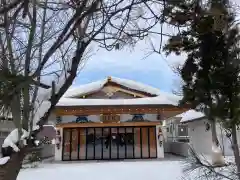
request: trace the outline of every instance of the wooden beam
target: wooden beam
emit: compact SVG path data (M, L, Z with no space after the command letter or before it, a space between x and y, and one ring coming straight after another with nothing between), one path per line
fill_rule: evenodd
M126 127L130 126L128 127L143 126L154 126L162 124L159 122L129 122L113 123L104 123L96 122L94 123L65 123L57 124L56 127L59 128L69 128L86 127Z
M177 108L179 107L173 108L167 108L147 107L132 107L134 106L128 107L129 106L121 107L113 107L115 106L108 107L100 106L98 107L57 107L55 110L55 114L59 116L68 115L91 115L110 114L162 114L166 118L174 116L188 110L189 109L183 108Z

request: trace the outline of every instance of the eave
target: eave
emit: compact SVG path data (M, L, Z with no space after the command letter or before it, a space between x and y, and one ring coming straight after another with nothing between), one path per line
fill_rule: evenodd
M188 108L186 107L181 107L169 105L159 105L153 104L155 105L113 105L109 106L109 105L88 106L84 105L82 106L60 106L56 107L55 112L55 114L60 116L67 115L90 115L111 114L161 114L162 118L164 119L175 116L179 114L188 110Z
M141 91L136 89L130 88L126 86L122 85L112 81L110 77L104 85L103 83L103 86L99 89L94 90L84 93L79 94L81 95L75 96L70 96L68 97L75 98L82 98L84 96L86 99L89 95L90 96L98 92L103 88L109 86L116 87L123 90L126 93L132 94L136 93L137 94L141 97L156 97L157 95L158 94L147 93L149 92ZM130 92L132 93L129 93Z

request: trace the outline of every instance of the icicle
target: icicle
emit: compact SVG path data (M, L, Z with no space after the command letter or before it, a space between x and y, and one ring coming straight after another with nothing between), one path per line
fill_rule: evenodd
M221 148L214 143L213 142L212 149L212 165L215 166L224 166L225 162L224 163L224 158L222 153Z

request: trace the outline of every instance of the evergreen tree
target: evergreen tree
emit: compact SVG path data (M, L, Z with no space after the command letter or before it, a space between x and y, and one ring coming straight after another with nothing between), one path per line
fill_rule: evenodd
M224 124L224 127L230 131L233 145L235 160L239 173L240 171L240 163L236 132L236 125L239 125L240 93L240 83L239 74L240 70L239 55L239 34L237 26L235 23L235 15L231 9L228 0L217 0L204 4L199 2L186 0L178 4L169 4L167 15L169 22L177 26L184 26L185 28L177 33L174 37L170 38L164 49L167 54L174 52L178 55L182 53L186 53L187 57L180 73L184 83L182 88L183 92L183 98L180 103L184 104L188 103L195 109L203 111L208 119L211 121L211 126L213 143L218 144L216 132L215 122L219 121Z

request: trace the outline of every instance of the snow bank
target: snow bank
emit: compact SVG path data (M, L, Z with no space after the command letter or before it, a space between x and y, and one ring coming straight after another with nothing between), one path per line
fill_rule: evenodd
M0 165L3 165L7 163L10 159L10 157L9 156L5 156L7 157L0 158Z
M53 177L58 180L77 179L80 177L85 180L135 180L144 180L148 179L153 180L179 180L183 176L182 169L182 163L178 161L139 161L135 162L113 162L79 163L73 163L69 162L64 164L48 164L40 165L43 167L32 169L21 170L17 179L18 180L41 180L45 179L47 180Z
M176 116L175 117L181 118L181 121L179 122L184 123L195 120L195 119L202 118L205 116L204 113L196 111L197 110L190 110L188 111L187 111L183 113Z

